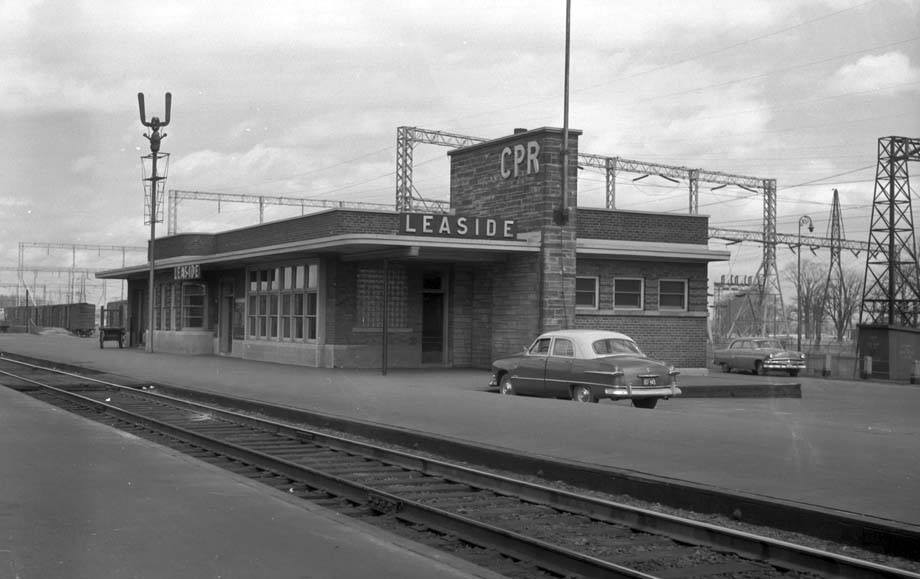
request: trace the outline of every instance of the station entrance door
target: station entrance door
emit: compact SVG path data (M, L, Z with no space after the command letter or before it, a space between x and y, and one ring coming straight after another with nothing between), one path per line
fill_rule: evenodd
M425 271L423 275L422 300L422 346L421 363L435 365L445 363L446 331L447 308L445 275L440 271Z

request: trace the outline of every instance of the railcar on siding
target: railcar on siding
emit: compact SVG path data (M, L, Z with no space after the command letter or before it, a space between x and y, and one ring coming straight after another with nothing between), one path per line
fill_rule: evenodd
M70 304L61 304L30 306L17 306L4 308L6 322L9 326L38 327L48 328L53 327L66 329L75 335L87 338L95 333L95 305L88 303L72 303Z

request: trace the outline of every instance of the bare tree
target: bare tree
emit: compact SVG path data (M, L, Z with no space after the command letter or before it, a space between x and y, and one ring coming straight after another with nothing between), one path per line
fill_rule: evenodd
M843 283L841 284L836 280L832 280L831 286L828 290L828 295L825 309L834 327L837 341L842 341L847 332L851 328L854 316L858 314L861 304L862 294L863 272L852 268L843 270Z
M825 265L814 259L802 259L800 277L797 262L789 264L784 270L783 274L786 280L791 282L797 290L795 300L796 316L801 315L801 327L806 338L812 337L816 328L819 332L823 322L824 310L823 305L824 289L827 273Z

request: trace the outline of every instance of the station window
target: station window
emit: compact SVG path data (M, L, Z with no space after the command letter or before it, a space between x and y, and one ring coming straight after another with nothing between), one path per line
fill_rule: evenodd
M659 280L659 310L687 310L687 284L686 280Z
M250 338L283 341L296 341L313 340L317 339L318 297L318 263L308 263L249 271L247 333Z
M644 280L640 278L614 278L614 309L643 309L644 293Z
M203 328L205 319L206 289L205 284L199 283L185 283L181 285L182 293L182 328Z
M594 277L576 277L575 300L575 304L576 308L593 309L597 309L598 305L598 278Z
M154 327L156 330L169 331L173 329L173 283L160 283L155 286L154 301Z
M153 310L154 330L162 330L162 291L163 285L159 284L154 287L154 306Z
M169 331L178 331L184 329L195 329L204 328L206 324L206 302L207 288L206 284L198 282L168 282L156 284L154 296L154 326L156 330Z

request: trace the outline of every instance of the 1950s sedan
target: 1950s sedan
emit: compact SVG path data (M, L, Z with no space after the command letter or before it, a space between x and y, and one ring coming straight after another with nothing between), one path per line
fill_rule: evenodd
M614 400L630 399L635 407L654 408L659 400L681 395L677 379L679 373L673 367L646 357L630 337L617 332L590 330L561 330L542 334L521 354L493 361L490 386L499 388L500 394L566 398L581 402L597 402L602 398Z
M769 371L783 371L793 377L797 376L801 371L806 369L806 361L804 353L797 351L786 349L779 339L762 337L742 337L732 341L727 348L715 350L713 354L714 364L721 367L724 373L734 370L749 371L762 376Z

